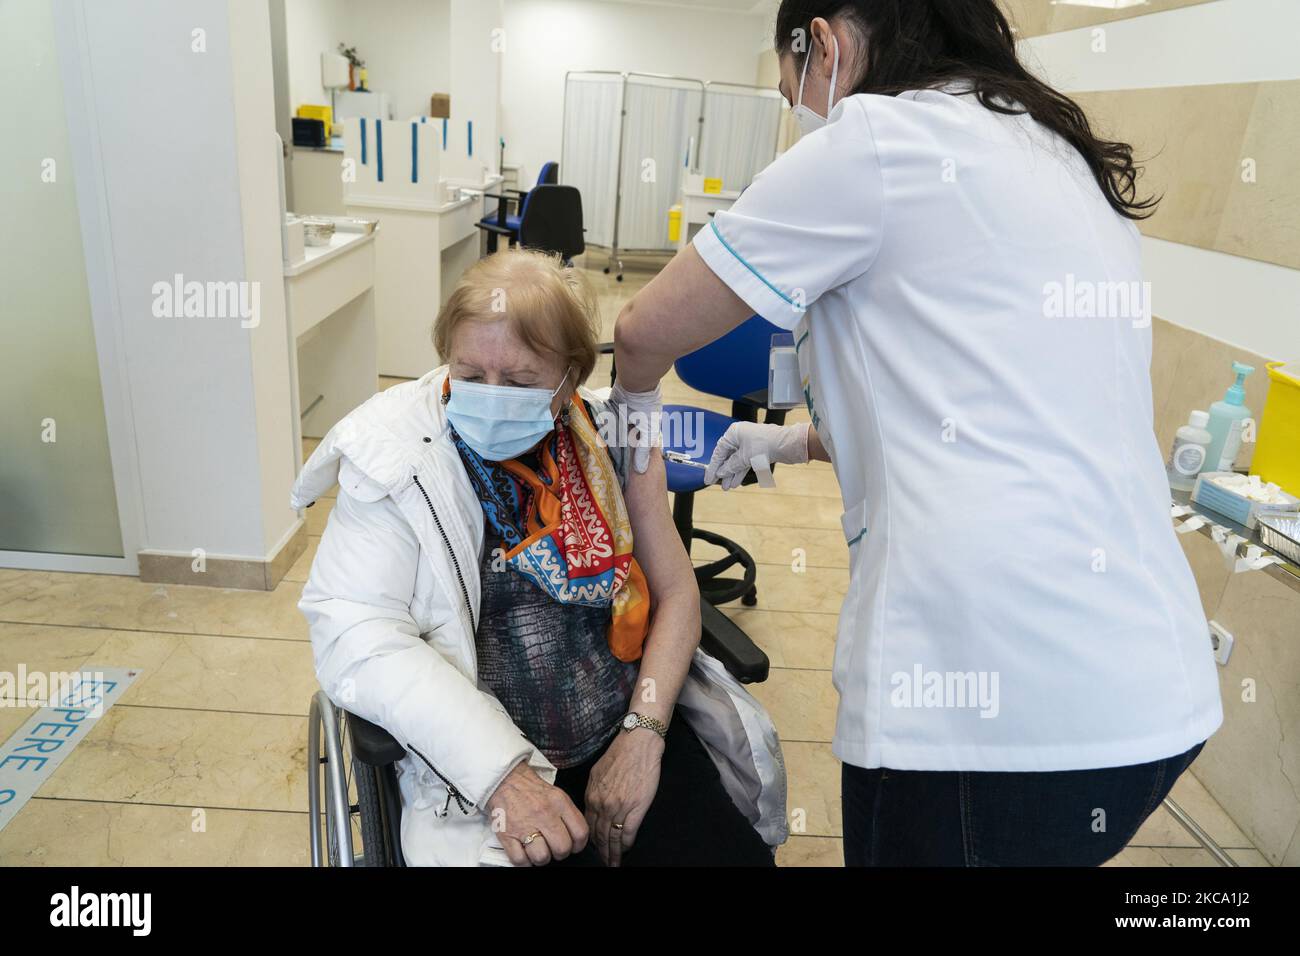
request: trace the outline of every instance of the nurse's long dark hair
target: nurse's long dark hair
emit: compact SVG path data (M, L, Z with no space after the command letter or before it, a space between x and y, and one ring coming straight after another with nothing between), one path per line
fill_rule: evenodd
M814 18L837 19L854 32L867 54L866 63L840 64L862 75L853 92L894 95L911 90L937 87L956 80L969 81L984 108L1007 115L1026 114L1070 143L1082 155L1111 206L1124 217L1138 221L1152 215L1159 199L1138 197L1139 170L1130 145L1098 138L1081 106L1032 75L1018 60L1012 27L994 0L783 0L776 18L775 47L778 55L792 51L795 36L805 37L803 48L795 51L796 66L800 68L811 44L810 24Z

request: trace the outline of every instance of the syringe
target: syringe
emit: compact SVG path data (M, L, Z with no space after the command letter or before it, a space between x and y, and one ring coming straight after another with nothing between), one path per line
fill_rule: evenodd
M682 453L664 450L663 455L664 459L675 463L703 469L707 469L708 463L697 461Z

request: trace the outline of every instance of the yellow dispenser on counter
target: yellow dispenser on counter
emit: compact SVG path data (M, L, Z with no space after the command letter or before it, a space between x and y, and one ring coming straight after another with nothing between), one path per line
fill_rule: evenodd
M682 207L679 203L670 207L668 215L668 240L672 243L677 243L681 237L682 215Z

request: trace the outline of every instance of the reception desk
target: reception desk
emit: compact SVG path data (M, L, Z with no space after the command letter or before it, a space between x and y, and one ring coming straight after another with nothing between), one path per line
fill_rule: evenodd
M375 306L379 373L389 376L415 379L439 363L430 339L434 318L464 271L480 257L481 239L475 223L484 215L484 193L496 190L503 179L485 168L475 154L468 124L438 122L419 117L405 121L349 119L343 136L343 196L346 215L381 222L375 245Z
M349 198L346 208L347 216L380 220L381 228L376 235L375 274L379 372L390 377L417 378L439 363L430 339L434 319L462 273L480 257L481 239L475 224L484 214L483 192L495 189L501 178L496 176L453 201L421 203L413 200L385 200L377 197Z

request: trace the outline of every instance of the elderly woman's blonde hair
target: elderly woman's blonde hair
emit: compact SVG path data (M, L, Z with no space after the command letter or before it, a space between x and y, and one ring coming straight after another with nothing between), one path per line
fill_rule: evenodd
M595 300L583 276L571 267L565 267L557 256L516 247L482 258L466 271L436 318L433 329L433 343L442 360L448 361L455 333L462 323L507 321L518 340L535 353L559 357L577 375L572 381L582 385L594 369L598 356L598 321Z

